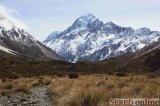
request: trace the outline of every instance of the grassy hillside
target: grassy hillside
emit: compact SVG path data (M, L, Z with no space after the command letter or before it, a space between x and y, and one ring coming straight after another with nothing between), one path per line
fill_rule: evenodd
M66 74L70 74L74 73L81 74L97 74L101 73L116 74L135 73L142 74L146 74L150 73L158 75L160 75L160 70L159 72L160 66L160 49L156 49L146 53L145 54L146 50L135 53L126 54L122 56L116 57L98 62L80 62L75 64L66 62L64 61L56 61L52 60L44 61L40 61L24 56L14 56L0 52L0 77L8 77L12 78L21 77L31 77L45 75L55 75L62 76Z
M23 56L13 56L6 54L4 56L4 54L0 56L0 78L7 77L11 78L22 77L28 77L44 75L53 75L58 73L59 74L68 69L70 69L67 67L71 67L72 64L68 63L64 61L39 61L32 58L27 57Z

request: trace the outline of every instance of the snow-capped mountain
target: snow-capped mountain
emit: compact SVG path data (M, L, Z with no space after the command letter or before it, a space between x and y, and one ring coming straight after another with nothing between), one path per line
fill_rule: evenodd
M18 54L17 53L31 57L39 59L53 59L60 60L61 58L52 50L32 37L31 35L22 29L15 26L14 23L13 23L7 19L1 14L0 15L0 51L1 51L14 55Z
M46 38L47 39L42 42L46 45L47 45L51 43L52 43L53 39L56 39L60 33L61 32L56 31L54 32L53 32Z
M98 19L98 18L91 14L87 14L87 15L82 16L75 21L70 27L60 33L55 33L55 32L49 35L48 37L43 43L50 47L66 60L70 62L85 61L98 61L117 56L121 55L125 53L134 52L157 41L160 37L160 32L156 31L152 31L148 28L142 28L136 29L136 30L130 27L122 27L115 24L111 22L104 23Z

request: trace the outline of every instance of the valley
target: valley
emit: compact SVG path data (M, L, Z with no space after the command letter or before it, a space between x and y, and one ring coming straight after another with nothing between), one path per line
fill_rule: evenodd
M92 14L83 15L78 18L67 28L61 31L54 31L42 42L34 38L38 36L32 35L27 31L17 25L20 22L14 23L16 18L7 19L11 17L5 17L2 10L3 16L0 12L0 106L109 106L109 98L160 98L160 32L152 30L146 27L137 28L127 27L123 27L110 21L105 23L100 19ZM41 26L35 25L38 30L40 28L44 30L39 30L41 33L46 30L50 30L51 24L50 27L45 27L45 25L42 21ZM35 20L30 20L32 23L37 22L43 17L39 17ZM48 21L52 21L47 19L46 19Z

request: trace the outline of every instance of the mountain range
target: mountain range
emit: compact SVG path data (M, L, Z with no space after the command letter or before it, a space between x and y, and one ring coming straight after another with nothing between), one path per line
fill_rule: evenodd
M31 35L27 32L20 28L19 28L13 23L9 20L5 18L1 13L0 15L0 49L1 55L5 53L7 53L9 55L20 56L18 55L28 56L28 57L40 60L48 60L52 59L57 60L61 60L63 59L52 50L37 40Z
M151 45L155 42L157 42L160 37L160 32L158 31L152 31L148 28L145 27L137 29L133 29L132 27L122 27L112 22L103 23L105 22L103 22L98 18L92 14L88 14L78 18L72 25L65 30L60 32L58 31L52 32L42 43L51 48L59 55L67 61L74 63L76 62L85 61L101 61L105 59L122 55L126 53L130 53L135 52L147 46Z
M29 76L52 75L56 75L60 76L72 73L78 73L82 74L93 73L119 73L124 72L151 73L155 73L160 75L160 54L160 42L159 38L160 36L160 32L156 31L152 31L148 28L142 28L134 30L133 28L129 27L121 27L111 22L108 22L105 24L97 18L91 14L89 14L79 18L68 28L64 31L60 32L54 32L48 36L48 38L42 43L37 40L28 33L22 29L15 26L12 22L7 19L2 15L0 15L0 77L2 78L9 77L14 78L24 76ZM52 49L48 48L52 46ZM91 62L93 61L99 61L97 62ZM73 63L68 63L72 61ZM78 63L73 64L74 62ZM46 44L47 46L43 45Z

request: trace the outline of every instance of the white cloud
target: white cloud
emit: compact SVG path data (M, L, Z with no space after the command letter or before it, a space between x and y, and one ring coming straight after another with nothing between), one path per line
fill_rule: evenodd
M15 26L16 26L25 30L27 30L27 26L26 23L25 23L16 17L18 15L20 15L18 11L14 9L6 7L0 4L0 13L6 18L15 24Z

